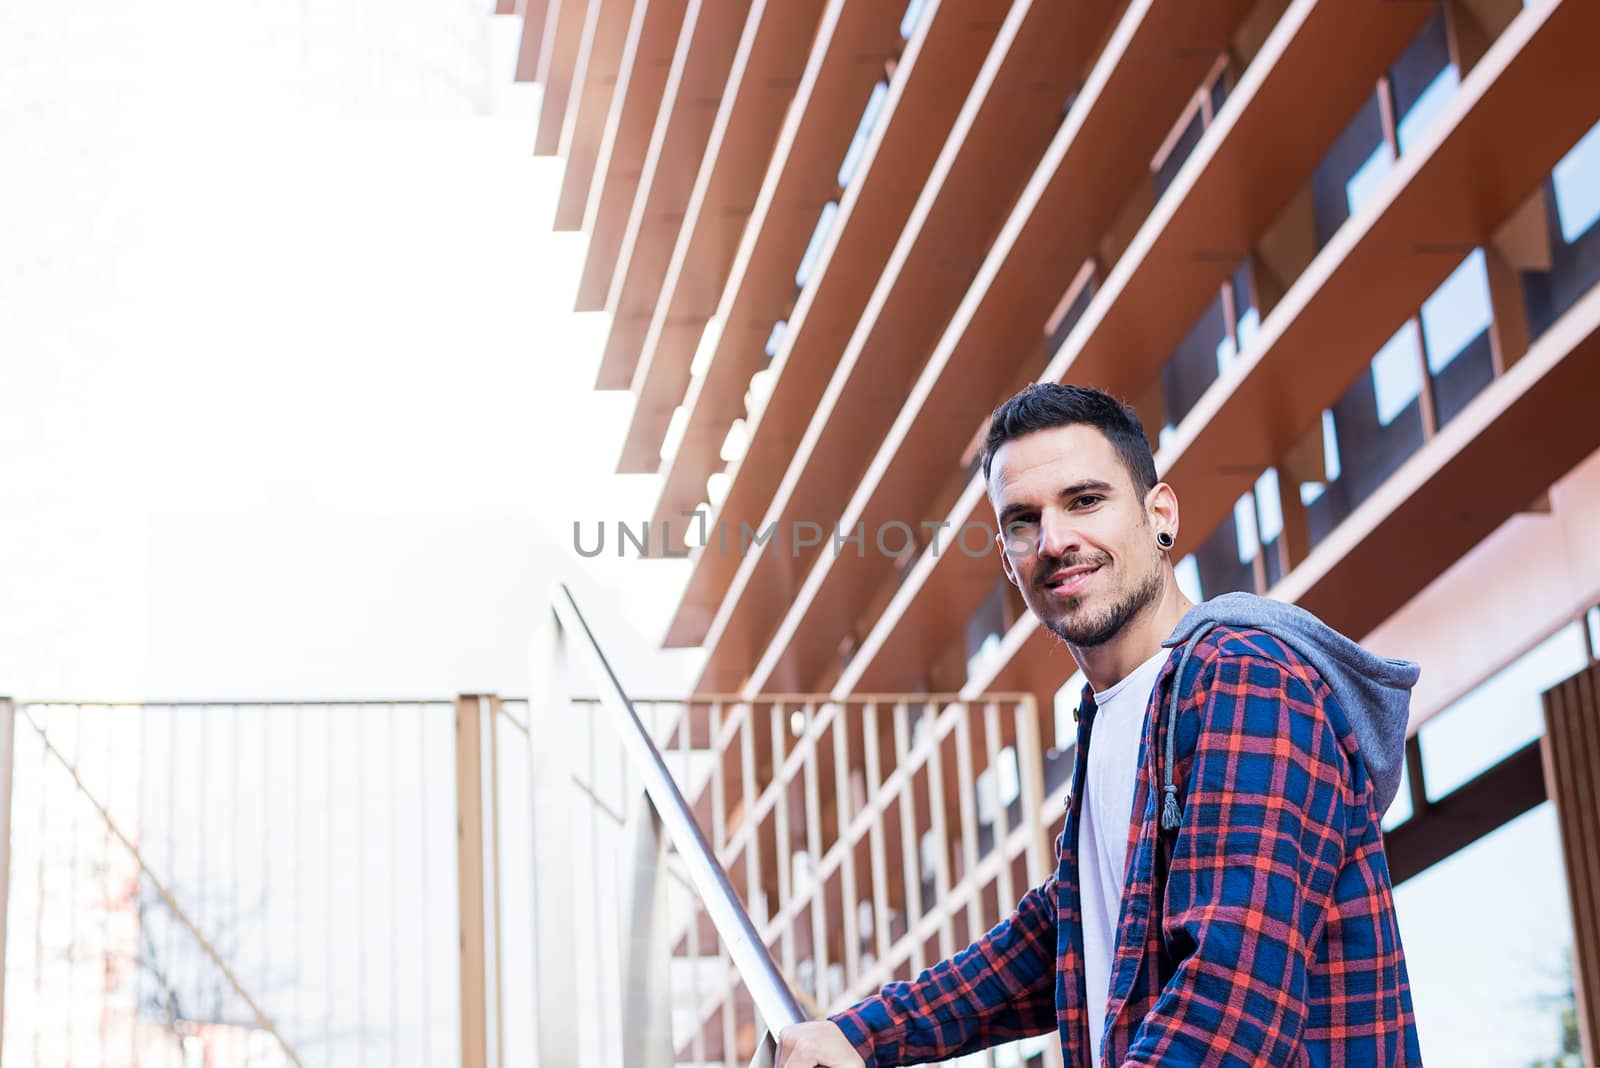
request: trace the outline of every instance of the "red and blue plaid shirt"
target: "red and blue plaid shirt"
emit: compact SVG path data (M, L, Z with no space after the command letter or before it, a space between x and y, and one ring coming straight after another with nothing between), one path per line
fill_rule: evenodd
M1259 630L1218 625L1196 646L1177 713L1175 778L1182 801L1182 822L1175 833L1160 831L1159 755L1166 750L1161 716L1179 657L1176 650L1159 675L1141 739L1125 881L1102 1048L1102 1066L1418 1066L1421 1059L1374 793L1349 723L1322 677L1288 647ZM1079 805L1073 791L1053 875L1025 895L1014 913L965 950L832 1016L871 1068L947 1059L1021 1037L1058 1032L1066 1068L1088 1068L1090 1059L1076 857ZM1092 692L1084 689L1073 782L1083 782L1094 713Z

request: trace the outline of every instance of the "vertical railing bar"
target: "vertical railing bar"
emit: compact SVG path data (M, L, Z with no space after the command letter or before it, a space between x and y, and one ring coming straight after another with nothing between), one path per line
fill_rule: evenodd
M819 871L823 849L821 833L820 793L815 703L807 702L804 709L805 729L801 744L805 746L802 770L804 796L806 812L808 863L813 955L813 1000L820 1004L826 1001L825 986L829 958L826 939L826 895Z
M138 712L138 743L137 748L140 758L135 764L135 777L131 794L141 812L145 770L144 755L146 751L149 711L148 707L139 707ZM138 1039L138 1013L137 1006L143 980L136 972L134 983L135 1009L129 1014L128 1028L131 1057L130 1062L134 1068L142 1068L142 1053ZM134 886L134 910L142 925L142 916L140 912L140 901L142 890L142 880L136 879ZM135 936L135 956L142 952L142 947L138 941L139 936Z
M836 715L833 723L835 780L835 826L838 839L842 844L840 895L843 909L844 944L843 987L848 989L860 973L857 886L855 867L856 844L848 833L852 820L849 786L849 750L848 739L849 723L848 704L835 704ZM831 999L818 998L820 1004L827 1004Z
M263 802L260 811L261 845L260 853L261 873L260 897L262 902L260 987L265 997L271 986L271 942L270 933L274 926L272 912L269 903L275 900L272 890L272 874L275 868L272 858L270 830L272 809ZM271 780L272 763L270 757L272 733L271 726L272 713L262 705L258 710L258 720L261 726L261 769L259 799L263 799L274 796Z
M915 826L915 793L914 782L915 770L909 758L910 745L907 704L904 700L896 702L893 725L898 759L896 768L903 774L903 788L895 804L899 805L902 842L902 865L905 881L907 937L912 936L923 914L920 872L920 843ZM912 957L914 971L921 968L923 955L921 940L917 938Z
M112 955L111 915L115 889L111 870L113 849L109 828L102 827L100 859L102 877L101 898L105 905L101 912L100 943L108 961ZM103 717L105 725L101 732L106 742L103 755L106 779L106 795L108 811L115 802L116 776L114 726L117 716L109 715ZM99 1043L101 1068L106 1068L111 1038L111 998L101 998ZM0 918L0 986L3 986L4 934L4 921ZM3 1050L3 1007L0 1007L0 1050ZM0 884L0 909L4 907L5 892ZM5 876L0 872L1 885ZM0 844L1 851L6 845Z
M490 1068L500 1068L504 1057L503 1008L502 1000L503 976L501 937L502 927L500 873L498 725L500 704L498 696L479 697L479 714L486 719L488 728L484 740L488 748L487 758L488 772L484 784L489 836L485 852L489 875L485 888L490 900L486 909L492 932L487 945L493 954L492 991L487 1005L493 1017L489 1033L493 1046L488 1059Z
M16 758L16 707L9 697L0 697L0 1045L5 1041L5 969L6 919L11 910L11 789L13 785L13 767Z
M745 705L746 713L740 726L738 743L740 747L742 786L744 792L742 830L746 843L747 895L749 910L758 923L764 924L770 911L766 901L759 862L759 842L758 823L754 814L754 800L756 796L754 744L754 724L755 710L752 705ZM762 907L758 914L755 910L756 896L759 891L762 897Z
M45 946L44 940L45 920L44 915L48 899L46 891L46 851L52 840L48 833L47 813L52 809L47 797L47 770L50 752L43 744L41 733L40 762L37 770L38 778L39 835L37 841L35 956L35 1005L44 1004ZM33 1061L36 1066L41 1063L42 1030L36 1020L32 1026ZM169 949L174 936L169 926L168 935ZM169 838L172 833L173 821L168 819ZM169 816L170 812L170 793L169 789Z
M974 891L966 905L969 933L975 935L985 929L982 913L982 896L977 877L978 853L978 828L975 805L976 779L974 769L971 739L972 723L970 703L963 701L959 703L956 728L957 772L960 812L964 877L973 881Z
M69 1065L74 1062L78 1035L73 1019L73 1008L76 1003L75 995L78 934L78 915L77 890L79 859L79 806L72 806L68 834L70 842L67 887L63 896L68 909L68 944L66 954L66 995L63 1006L66 1026L65 1033ZM82 705L72 705L71 712L73 729L71 735L72 763L75 768L81 760Z
M1010 831L1008 805L1000 796L1001 759L1001 729L998 706L994 700L988 700L984 707L986 737L990 763L995 775L996 793L995 846L999 864L996 882L1001 916L1017 903L1011 871L1010 859L1007 854Z
M240 891L238 842L240 827L240 776L242 768L239 746L239 732L242 713L239 705L230 706L231 719L230 740L231 783L229 843L230 847L229 863L231 868L230 879L231 885L226 893L232 900L233 915L231 922L242 927L243 915L243 904ZM223 924L230 922L229 918L224 917Z
M1037 702L1029 693L1014 706L1020 790L1024 824L1028 831L1026 865L1031 887L1041 884L1050 868L1047 830L1040 817L1044 803L1043 766L1043 747L1040 733Z
M209 791L210 779L209 771L210 757L209 743L210 703L202 703L195 714L199 717L200 751L199 761L199 803L197 807L199 822L196 850L197 854L195 908L197 925L203 931L208 929L208 898L209 890L208 853L210 805ZM173 879L177 870L175 865Z
M421 942L422 966L419 977L421 981L420 1008L423 1063L429 1063L432 1057L431 1003L428 979L432 972L431 965L432 931L428 930L433 913L428 875L429 865L429 853L428 754L429 711L427 706L419 704L418 709L419 829L419 880L421 916L420 923L425 932Z
M337 807L334 802L335 790L334 769L335 765L332 720L328 706L320 706L322 710L323 735L326 741L326 776L327 790L326 849L327 863L324 874L325 915L326 938L324 942L326 988L324 1010L324 1025L330 1060L333 1060L334 1039L333 1006L336 1000L334 976L334 959L333 944L337 928L333 924L334 908L334 843L337 821Z
M396 784L398 766L397 727L398 708L395 703L389 702L384 726L386 738L388 795L386 805L388 833L388 853L385 865L389 890L389 931L388 952L390 963L388 983L389 991L389 1013L390 1065L398 1065L399 995L397 976L401 973L398 966L399 926L397 918L398 906L398 844L397 821L398 794Z
M5 965L8 940L7 920L10 900L12 795L14 786L15 734L14 730L15 714L14 702L9 697L0 697L0 1049L4 1049L5 1029Z
M356 979L355 995L357 1020L356 1039L358 1045L357 1064L365 1068L368 1042L366 953L367 931L367 917L365 905L367 901L367 781L366 708L358 706L349 713L354 719L355 734L354 757L356 765L355 814L354 824L357 843L356 901L362 906L357 910L356 929Z
M692 1011L690 1016L694 1030L691 1036L691 1051L697 1065L705 1063L705 1028L701 1022L702 999L703 993L701 947L699 934L701 907L698 897L691 892L689 896L689 924L687 935L689 957L692 962L690 982ZM682 705L678 728L678 748L682 764L681 772L686 790L692 784L693 778L691 769L693 700ZM669 957L669 971L672 948L670 941L667 950Z
M792 858L788 810L789 805L788 784L781 779L785 754L788 725L784 720L781 703L775 703L769 707L769 718L772 725L772 760L774 788L774 823L777 842L776 854L779 896L777 906L770 911L777 916L792 898ZM780 952L784 977L792 980L796 972L796 953L794 941L794 923L791 919L783 921L779 934Z
M875 964L887 960L889 949L888 929L889 915L887 892L887 865L884 823L886 814L873 804L873 815L869 829L875 917L873 927L877 950ZM864 748L866 755L868 798L878 798L882 785L877 706L875 702L868 702L863 709Z
M293 751L293 830L296 853L292 873L294 968L291 997L293 1020L291 1027L300 1029L303 1020L302 989L305 985L304 954L303 869L300 843L304 841L303 832L304 786L302 770L305 753L304 706L297 703L293 709L294 716Z
M940 914L939 939L941 958L951 956L955 951L951 911L945 904L950 895L951 881L949 866L949 842L945 798L943 766L944 750L936 716L930 736L932 746L928 760L928 771L931 830L938 850L935 865L936 892L939 900L936 905Z

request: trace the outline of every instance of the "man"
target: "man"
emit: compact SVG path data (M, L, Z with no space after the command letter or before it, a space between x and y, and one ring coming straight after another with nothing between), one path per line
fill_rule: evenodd
M1002 567L1040 622L1066 643L1087 680L1081 702L1074 776L1056 871L978 942L908 982L895 982L830 1019L787 1027L779 1038L778 1068L875 1068L945 1059L1055 1029L1066 1066L1416 1066L1421 1060L1379 821L1398 788L1414 663L1376 657L1299 609L1241 593L1192 605L1177 588L1170 554L1179 529L1178 497L1158 480L1149 446L1134 413L1104 392L1036 383L994 412L983 467L999 522Z

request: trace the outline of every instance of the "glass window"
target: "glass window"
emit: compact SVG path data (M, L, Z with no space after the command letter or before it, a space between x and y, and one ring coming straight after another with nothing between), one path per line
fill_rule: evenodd
M1302 489L1302 501L1306 504L1310 543L1314 546L1333 529L1423 443L1425 435L1419 401L1421 366L1414 324L1410 327L1409 341L1391 342L1383 354L1395 364L1382 367L1376 359L1367 373L1357 380L1324 416L1324 445L1327 480L1316 490ZM1414 369L1409 375L1401 359L1405 358ZM1400 398L1406 401L1403 407L1396 407Z
M888 95L888 83L880 80L874 87L837 176L838 184L841 189L849 185L864 155L865 149Z
M1230 513L1212 534L1196 549L1194 556L1200 586L1208 596L1237 591L1255 592L1255 580L1250 562L1241 560L1242 542L1236 513Z
M1197 603L1204 599L1197 560L1192 553L1182 558L1175 566L1175 578L1180 590L1191 601Z
M1422 385L1420 340L1415 323L1408 321L1379 351L1371 361L1371 373L1378 420L1382 426L1388 427L1420 396Z
M1283 528L1283 519L1279 494L1278 470L1274 467L1266 470L1258 479L1255 485L1255 495L1260 527L1260 538L1263 543L1273 543L1280 535Z
M900 26L900 34L902 38L908 40L914 34L926 11L928 4L928 0L910 0L902 19Z
M965 651L969 678L979 673L998 651L1006 628L1006 588L1010 581L1002 578L995 585L966 624L965 633Z
M1260 549L1255 502L1253 493L1246 493L1235 502L1234 511L1234 522L1238 559L1241 564L1248 564L1254 560Z
M1219 351L1230 336L1220 289L1162 369L1162 392L1165 405L1165 425L1176 428L1218 376Z
M1542 692L1581 670L1589 661L1582 626L1569 624L1463 698L1430 719L1418 732L1423 754L1424 778L1429 799L1436 801L1543 734Z
M1429 1063L1448 1065L1527 1065L1559 1048L1561 991L1571 982L1568 966L1572 945L1569 907L1554 810L1548 801L1395 888L1396 912L1406 956L1416 1023Z
M1600 123L1585 135L1554 168L1545 186L1547 232L1550 237L1550 264L1548 270L1523 270L1521 280L1531 337L1536 339L1600 280L1600 228L1593 225L1600 216Z
M1412 817L1414 813L1410 794L1409 773L1408 765L1402 764L1402 775L1398 791L1389 808L1382 816L1381 827L1386 833Z
M1429 371L1437 374L1492 324L1492 314L1484 253L1479 249L1473 251L1422 305L1420 317Z
M1205 129L1204 116L1197 107L1194 113L1170 151L1156 170L1153 179L1155 194L1158 199L1163 195L1198 143Z
M1345 221L1365 203L1393 165L1393 153L1384 135L1378 96L1372 93L1351 122L1339 136L1313 172L1312 181L1313 206L1318 248L1324 245Z
M1428 130L1459 87L1458 72L1450 59L1442 9L1433 16L1412 41L1390 72L1390 85L1395 113L1398 117L1396 134L1401 153L1409 151Z
M765 354L770 358L774 357L781 345L788 328L787 320L778 320L773 326L765 345Z
M1432 385L1436 423L1439 428L1447 424L1495 377L1490 329L1493 318L1483 251L1475 249L1422 306L1420 317L1424 344Z
M1561 235L1568 244L1572 243L1589 230L1600 217L1600 124L1596 124L1556 166L1551 175Z
M797 285L803 289L814 271L823 246L831 229L838 210L838 203L830 200L822 210L795 276Z

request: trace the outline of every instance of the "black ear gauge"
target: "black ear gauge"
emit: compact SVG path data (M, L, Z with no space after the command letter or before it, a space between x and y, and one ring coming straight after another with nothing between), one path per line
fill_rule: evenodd
M1156 534L1156 540L1159 547L1164 550L1170 550L1176 542L1171 532L1163 531Z

